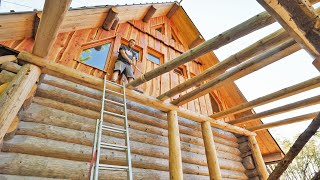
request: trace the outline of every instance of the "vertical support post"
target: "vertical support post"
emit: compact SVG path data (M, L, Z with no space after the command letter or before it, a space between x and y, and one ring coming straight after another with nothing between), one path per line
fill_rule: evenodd
M257 142L255 136L248 136L248 140L250 148L251 148L252 154L253 157L256 163L257 169L261 178L261 179L266 180L268 179L268 173L263 159Z
M182 162L181 153L180 141L179 130L178 120L176 111L169 111L167 115L168 121L168 130L169 150L169 159L170 179L173 180L182 180L183 178Z
M205 149L207 162L209 171L210 179L216 180L220 180L222 179L221 175L220 168L217 156L217 154L214 142L213 135L210 122L209 121L201 122L202 134L204 142Z

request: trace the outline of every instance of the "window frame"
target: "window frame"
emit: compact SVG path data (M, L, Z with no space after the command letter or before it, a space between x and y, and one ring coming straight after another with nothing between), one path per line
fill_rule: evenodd
M162 34L163 35L165 35L165 28L164 23L162 24L155 25L151 27L151 31L153 29L158 32ZM161 32L157 30L157 29L161 28Z
M163 54L160 52L152 48L148 47L147 50L146 56L146 60L150 61L156 64L158 64L148 59L148 54L149 54L158 58L159 58L159 62L158 66L159 65L163 64L164 60L164 54Z
M78 51L75 59L78 63L83 64L87 66L91 67L95 69L102 70L100 71L106 72L106 68L107 62L110 58L112 54L112 50L114 46L115 37L110 37L112 38L98 40L96 41L92 41L81 45L80 49ZM93 66L80 61L80 57L82 52L87 49L94 48L94 47L106 44L109 44L107 43L111 43L109 51L107 56L105 60L104 67L103 69L98 68Z

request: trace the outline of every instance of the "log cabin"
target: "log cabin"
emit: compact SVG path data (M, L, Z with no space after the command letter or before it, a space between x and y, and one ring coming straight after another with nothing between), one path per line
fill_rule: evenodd
M285 2L279 5L273 4L263 0L257 0L268 10L211 39L206 41L178 2L70 8L71 0L50 1L46 0L43 11L0 13L0 94L0 139L1 145L0 160L0 178L8 179L89 179L90 166L96 120L100 118L101 100L103 92L104 77L110 80L121 45L128 45L129 39L135 39L136 43L133 49L137 54L137 68L133 68L136 79L129 84L123 76L117 83L126 85L127 107L127 114L130 131L130 142L133 179L267 179L268 175L265 164L280 161L285 155L267 129L273 127L316 117L317 113L313 113L274 124L262 124L261 118L320 103L319 96L310 98L256 114L252 108L314 88L319 87L319 76L307 81L281 90L249 102L248 103L233 81L283 58L303 48L315 57L318 57L318 42L313 39L318 34L302 35L316 28L317 22L312 19L317 11L309 7L317 1L310 1L308 8L296 8L297 12L308 15L311 25L301 28L302 21L298 18L293 25L284 18L292 11ZM279 21L284 28L271 34L224 60L219 60L212 51L267 25ZM102 150L100 159L102 163L122 166L126 164L125 153L118 151ZM127 179L127 173L118 171L100 171L99 175L100 179ZM111 144L123 144L124 135L111 132L106 132L101 136ZM103 119L105 124L116 127L124 126L122 119L107 114ZM120 106L107 102L103 109L115 113L124 113ZM121 103L122 99L118 95L106 94L109 99ZM121 92L120 88L112 84L107 84L114 92ZM274 6L282 6L281 12L274 12ZM317 68L319 57L314 62ZM236 68L226 72L231 66ZM136 92L134 87L143 93Z

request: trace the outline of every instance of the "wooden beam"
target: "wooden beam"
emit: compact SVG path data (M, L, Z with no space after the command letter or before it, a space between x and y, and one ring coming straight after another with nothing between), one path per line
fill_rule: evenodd
M248 139L249 145L252 152L252 155L255 161L257 170L258 170L259 176L260 176L262 180L267 180L268 178L268 173L263 159L261 153L260 149L256 140L255 136L249 136Z
M169 12L168 12L166 16L168 17L166 18L170 18L169 19L173 16L180 6L178 3L174 3L172 7Z
M169 111L167 117L168 115L168 131L169 151L169 165L170 179L173 180L182 180L183 178L182 162L181 153L180 141L179 128L178 122L177 113L176 111Z
M279 179L282 174L288 167L293 160L299 153L312 136L316 133L320 126L320 112L315 119L314 118L308 127L305 130L298 138L292 146L288 152L285 156L277 165L272 173L270 174L269 179L270 180L275 180Z
M248 128L248 130L253 131L259 131L272 128L281 126L290 124L304 121L312 119L316 117L319 112L313 112L315 113L311 113L303 115L290 118L285 119L270 123L260 125Z
M117 27L119 23L119 19L120 18L116 17L111 27L111 30L116 30Z
M255 56L265 52L267 50L273 48L278 45L284 42L290 38L288 34L286 33L284 29L281 29L267 36L244 49L230 56L226 59L220 62L205 70L191 79L189 79L175 87L157 97L157 98L161 100L165 100L178 94L194 86L200 85L204 81L210 78L216 77L222 73L226 70L239 64Z
M234 27L211 39L202 43L194 48L191 49L179 56L175 58L144 74L127 85L128 88L136 87L152 79L172 70L177 67L195 59L205 54L221 47L239 38L264 27L276 21L266 12L263 12Z
M289 87L280 90L275 92L256 99L233 107L224 111L219 112L212 115L210 117L215 119L227 116L227 115L239 113L255 107L263 105L274 101L294 95L312 89L319 87L320 87L320 76L316 77L308 80Z
M289 40L283 44L266 52L247 61L239 65L233 69L222 74L216 78L210 81L209 82L198 87L192 91L183 95L180 97L172 101L171 103L179 106L191 101L208 93L217 88L222 87L225 83L234 81L251 73L260 69L285 57L297 51L299 47L294 40Z
M212 130L209 120L201 123L202 133L205 149L208 167L209 171L210 179L216 180L220 180L222 179L221 175L220 168L217 156L217 154L213 137Z
M102 26L103 28L104 29L108 31L109 31L116 20L119 13L117 9L115 7L111 7L113 8L110 8L107 16Z
M145 15L143 19L144 20L142 21L147 23L152 17L155 13L157 9L152 5L151 5L149 9Z
M295 0L291 1L285 0L257 0L286 30L298 43L312 55L316 57L320 55L320 36L318 30L315 26L316 22L320 20L319 19L316 14L312 6L308 1L302 0Z
M32 33L32 34L35 39L39 26L40 22L40 18L38 13L36 13L34 20L33 28Z
M282 152L275 152L275 153L263 155L263 159L265 163L272 162L276 162L282 159L284 156Z
M267 117L279 114L297 109L317 104L320 102L320 95L312 97L303 100L292 103L282 106L272 109L255 114L250 115L248 116L242 117L238 119L231 121L228 122L231 124L237 124L251 121Z
M21 107L24 101L28 95L34 85L37 81L39 77L41 72L39 68L38 67L33 65L27 64L28 65L24 65L5 90L5 92L1 93L0 98L0 139L2 139L10 126Z
M38 56L46 58L50 50L54 43L59 32L59 29L68 10L71 2L71 0L56 0L54 1L50 0L46 0L44 6L43 12L35 39L34 47L33 50L33 54L37 55Z
M194 41L190 43L189 48L190 49L191 49L197 46L203 42L204 41L205 41L203 37L200 35L194 40Z
M6 62L9 62L17 60L16 56L14 55L6 55L4 56L0 56L0 65Z
M315 59L312 63L320 73L320 58L319 57Z
M161 101L153 97L142 94L129 89L126 91L128 99L139 103L145 105L158 109L162 111L167 112L174 110L182 117L198 122L210 121L212 126L228 131L243 135L253 135L256 134L245 129L235 126L230 125L227 123L220 121L218 121L208 117L180 107L167 103ZM34 64L42 68L42 72L51 75L83 85L91 87L95 89L99 89L103 88L103 79L98 78L80 71L73 69L51 61L47 61L40 57L38 57L26 52L22 52L18 54L18 59ZM110 89L121 93L121 88L114 85L110 85Z

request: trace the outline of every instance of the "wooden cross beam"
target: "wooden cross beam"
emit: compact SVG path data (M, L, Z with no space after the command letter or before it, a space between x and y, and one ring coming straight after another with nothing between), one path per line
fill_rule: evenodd
M114 23L117 19L118 13L119 13L117 9L115 7L111 7L113 8L110 8L107 16L102 26L103 28L104 29L108 31L111 29Z
M169 19L173 16L180 6L178 3L175 3L167 14L168 15L166 15L168 19L169 17Z
M44 6L43 13L40 22L39 27L36 34L34 46L33 50L33 54L37 55L38 56L46 58L49 52L49 51L53 45L59 32L59 29L68 10L71 2L71 0L46 0Z
M316 14L310 2L303 0L256 0L283 26L283 27L298 43L312 55L316 57L320 55L320 42L319 27L316 27L320 20Z
M143 19L144 20L142 21L147 23L152 17L155 13L157 9L152 5L151 5L149 9L145 15Z
M272 49L261 55L255 57L239 65L233 69L222 74L221 75L205 84L202 85L190 92L185 94L178 98L170 102L175 105L182 105L204 95L209 93L214 89L221 87L226 83L231 82L260 69L289 55L297 51L299 47L294 40L290 40L277 47Z

